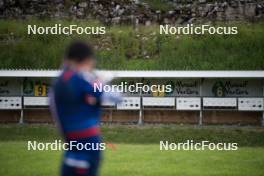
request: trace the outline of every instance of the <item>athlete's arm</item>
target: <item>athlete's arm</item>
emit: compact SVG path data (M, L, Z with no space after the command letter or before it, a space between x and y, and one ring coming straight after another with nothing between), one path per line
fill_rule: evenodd
M102 87L104 86L103 82L98 79L92 82L84 79L82 84L83 84L82 86L85 93L86 101L90 104L96 104L96 103L104 101L105 102L111 102L118 103L122 101L122 97L120 93L116 90L111 90L107 92L104 92L103 89L98 89L98 87Z

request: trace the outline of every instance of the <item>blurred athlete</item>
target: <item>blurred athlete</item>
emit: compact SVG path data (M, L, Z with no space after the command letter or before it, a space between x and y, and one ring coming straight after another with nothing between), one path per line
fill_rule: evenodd
M100 92L99 90L94 88L95 84L101 84L102 80L93 72L96 64L93 49L87 43L80 41L76 41L71 43L66 51L65 56L63 70L60 76L55 81L51 90L50 99L51 99L50 106L53 114L64 138L65 142L69 144L74 141L87 147L83 149L81 145L77 146L65 151L64 157L62 163L62 167L61 176L94 176L98 175L98 170L100 162L100 150L103 148L100 137L100 129L99 127L101 111L101 101L120 101L120 96L113 93Z

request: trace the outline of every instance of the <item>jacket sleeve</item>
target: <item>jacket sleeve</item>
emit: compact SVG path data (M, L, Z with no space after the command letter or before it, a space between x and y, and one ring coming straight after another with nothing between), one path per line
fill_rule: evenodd
M94 97L98 100L100 100L102 95L103 95L103 91L98 88L100 88L99 86L100 82L97 80L92 81L88 81L82 78L80 78L80 88L82 92L86 95L88 95Z

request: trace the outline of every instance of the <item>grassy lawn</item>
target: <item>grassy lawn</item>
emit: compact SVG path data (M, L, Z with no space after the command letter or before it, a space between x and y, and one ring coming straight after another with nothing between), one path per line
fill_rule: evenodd
M259 176L263 175L264 161L264 145L260 142L256 143L263 140L263 128L244 127L240 128L227 127L213 127L199 128L192 126L183 127L175 126L147 126L143 127L125 126L104 126L103 128L103 133L107 142L112 142L116 145L115 149L108 148L104 153L104 158L101 173L101 175L114 176L119 176L123 175L132 176L161 176L159 175L172 176L178 175L187 176L205 175L216 176ZM58 175L59 169L59 162L61 158L62 151L27 151L27 140L47 141L52 142L59 137L53 125L27 125L23 126L13 125L0 125L0 175L13 176L19 175L24 176L35 176ZM237 151L159 151L159 139L168 140L166 139L174 140L179 136L175 133L175 135L165 135L173 132L177 132L182 135L185 133L191 138L196 137L198 141L198 135L207 135L210 140L226 141L229 132L230 141L241 143L242 138L234 138L238 135L248 138L250 134L252 139L255 134L258 137L249 143L242 143ZM212 138L209 133L218 137ZM151 130L154 137L150 137ZM114 140L114 136L119 139ZM144 143L140 140L145 139ZM137 131L142 134L140 136Z
M141 144L116 144L116 150L109 149L105 152L103 165L101 175L114 176L119 176L123 175L132 176L158 176L163 175L167 176L182 175L202 175L229 176L233 175L240 176L259 176L263 175L264 159L264 148L241 148L237 151L159 151L159 145L151 144L139 145ZM40 175L47 176L58 175L61 152L57 151L27 151L27 143L22 141L18 142L14 141L15 142L0 142L0 154L1 158L0 162L1 166L0 171L0 175L15 176L19 175L24 176L36 176Z
M132 125L102 125L102 132L104 141L116 143L135 144L158 144L162 140L167 140L171 142L184 142L191 139L197 142L201 141L206 140L217 143L218 142L237 142L239 146L248 147L264 147L264 128L260 127L246 127L218 126L213 126L175 125L146 125L142 126ZM30 140L45 141L53 141L60 138L54 125L5 125L1 124L0 127L0 141L12 142L15 141L26 141Z
M78 35L74 34L69 36L65 35L27 35L27 25L48 26L53 26L56 24L62 24L62 26L68 26L72 24L85 27L88 26L105 26L96 21L74 20L41 20L37 19L17 20L1 20L0 22L0 68L33 68L38 69L42 68L51 69L55 69L59 68L65 47L73 38L81 38L87 40L95 46L98 60L98 69L128 70L225 70L235 69L236 70L260 70L264 69L264 52L263 48L264 44L264 23L249 24L247 23L237 23L215 24L215 26L234 26L238 27L238 35L159 35L159 25L143 26L139 26L137 30L130 26L125 25L117 26L107 26L106 35Z

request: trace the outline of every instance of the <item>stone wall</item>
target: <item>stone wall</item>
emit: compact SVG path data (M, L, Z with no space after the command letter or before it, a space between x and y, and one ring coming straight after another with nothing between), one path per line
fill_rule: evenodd
M0 18L26 18L30 16L36 16L42 18L52 17L61 18L97 19L106 24L118 24L122 23L133 24L143 24L148 25L152 23L167 24L178 24L190 22L226 21L242 20L253 21L259 21L264 19L264 1L258 0L160 0L161 2L166 4L169 8L165 9L154 8L149 4L139 0L0 0Z

